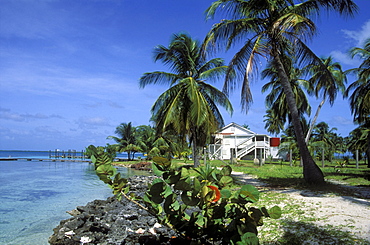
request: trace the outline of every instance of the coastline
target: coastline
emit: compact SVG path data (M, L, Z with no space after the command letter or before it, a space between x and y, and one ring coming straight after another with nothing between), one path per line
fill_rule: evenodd
M114 197L110 197L105 200L95 200L84 206L79 206L75 209L67 212L73 216L66 220L62 220L58 226L53 229L54 233L50 236L48 241L52 245L82 244L85 240L94 244L151 244L171 244L171 238L177 234L167 227L160 225L158 220L153 216L133 203L124 198L120 202ZM130 186L130 191L139 196L143 195L147 188L147 183L152 181L156 177L152 176L133 176L129 178Z

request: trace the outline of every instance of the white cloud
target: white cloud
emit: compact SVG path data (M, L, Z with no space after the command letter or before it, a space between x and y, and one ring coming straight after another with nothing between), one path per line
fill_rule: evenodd
M332 119L334 124L343 125L353 125L353 121L351 119L345 118L341 116L334 116Z
M26 122L30 120L31 119L44 119L57 118L61 119L63 118L59 115L53 114L49 115L46 115L41 113L31 114L27 113L23 114L13 112L9 109L1 108L0 106L0 119L11 120L11 121Z
M351 58L348 53L343 53L342 51L334 50L336 51L332 51L330 54L334 59L338 61L342 64L344 64L356 67L362 62L356 58L358 57Z
M80 118L79 118L77 123L79 124L80 128L95 128L99 127L104 126L112 127L112 125L110 124L108 119L104 117L82 117Z
M370 38L370 20L366 21L360 30L347 30L343 29L341 30L345 35L346 38L351 40L352 42L351 46L354 47L363 47L364 43L366 39ZM357 57L351 58L349 54L342 51L337 50L333 50L330 54L336 60L343 64L344 64L357 67L361 62ZM348 52L349 48L347 51Z
M361 28L360 30L344 30L346 29L341 30L346 36L348 38L352 39L356 41L356 45L357 47L361 47L363 46L366 39L370 38L370 20L368 20Z

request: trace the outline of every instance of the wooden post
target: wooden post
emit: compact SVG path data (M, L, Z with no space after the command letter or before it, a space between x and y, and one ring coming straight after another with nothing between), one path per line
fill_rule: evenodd
M206 147L204 147L204 165L206 165Z
M290 167L292 167L292 151L291 147L289 152L290 156L289 154L290 159Z

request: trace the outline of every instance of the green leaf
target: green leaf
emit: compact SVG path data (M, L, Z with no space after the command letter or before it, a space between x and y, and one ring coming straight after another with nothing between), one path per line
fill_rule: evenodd
M96 158L94 155L91 155L91 158L90 158L93 163L95 164L97 159Z
M168 185L166 185L164 190L162 194L165 198L166 197L171 194L173 193L173 192L170 186Z
M192 189L189 183L188 184L185 180L181 180L179 181L175 184L174 189L184 191L188 191L192 190Z
M159 165L166 167L169 167L171 165L171 161L168 159L163 157L155 156L154 158L153 156L153 161Z
M232 168L228 165L227 165L223 167L220 173L221 175L226 176L230 176L232 172Z
M201 184L199 180L196 178L194 178L193 181L193 191L194 195L196 195L200 192L201 188Z
M242 186L239 192L239 195L243 197L246 200L252 202L257 202L259 199L259 192L257 188L253 186L248 184L249 185L246 185Z
M96 172L98 176L101 175L113 176L116 172L116 167L115 169L112 165L106 164L102 164L104 165L100 165L96 170Z
M163 202L164 198L163 196L159 195L155 195L151 196L152 203L153 201L155 204L159 204Z
M158 182L156 183L155 183L150 187L149 194L154 196L161 195L161 194L164 190L164 187L165 183L163 182Z
M188 196L187 191L183 191L181 195L181 198L184 203L185 204L189 206L196 206L199 202L200 200L201 199L193 195L192 196Z
M181 167L181 178L188 178L190 175L188 169L183 167L182 169Z
M155 163L152 163L152 170L155 175L159 177L161 177L164 172L158 169Z
M271 210L270 208L268 212L270 217L274 219L277 219L281 217L282 213L282 211L280 207L276 206L272 207Z
M170 194L172 195L167 196L165 200L164 205L163 207L166 214L174 214L176 213L174 209L173 211L172 205L175 201L176 199L175 194Z
M170 175L166 182L169 184L173 184L177 183L180 179L181 175L181 173L177 174L174 174Z
M226 198L226 199L230 198L232 194L231 195L231 191L227 189L223 189L219 192L221 192L221 198Z
M229 176L222 176L219 182L219 184L223 187L227 186L231 184L232 184L233 180L233 178Z
M257 245L259 244L259 240L256 234L249 232L245 233L241 236L241 241L237 242L237 245Z

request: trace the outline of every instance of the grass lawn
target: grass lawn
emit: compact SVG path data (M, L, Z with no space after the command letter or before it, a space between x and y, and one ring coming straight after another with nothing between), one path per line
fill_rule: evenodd
M238 161L238 163L231 165L234 171L241 172L252 175L273 187L290 188L313 188L305 183L303 178L302 167L298 166L290 166L289 162L273 163L268 162L262 166L255 165L252 161ZM348 185L355 186L370 187L370 170L365 163L361 162L357 170L355 164L350 164L343 167L335 167L339 165L333 162L333 163L326 162L324 168L321 168L324 174L326 180L336 180L343 184ZM225 165L225 163L220 161L213 161L212 164L219 166ZM330 181L329 183L322 187L331 187Z

